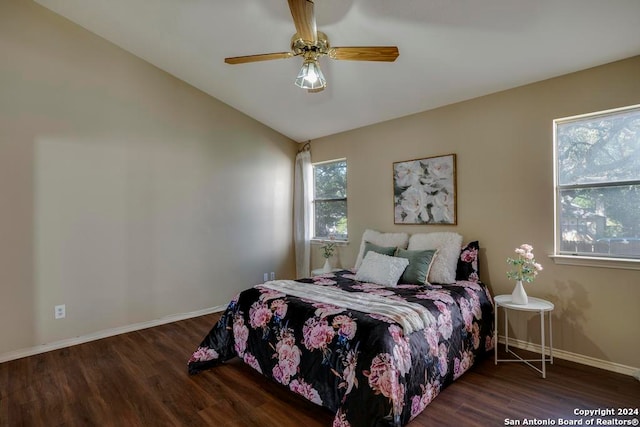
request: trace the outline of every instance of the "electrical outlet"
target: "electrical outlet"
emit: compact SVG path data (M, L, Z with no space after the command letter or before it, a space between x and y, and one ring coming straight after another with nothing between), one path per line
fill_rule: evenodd
M54 307L54 315L55 319L62 319L66 317L66 305L62 304L63 305L58 305Z
M268 273L264 273L263 276L264 283L265 282L269 280Z
M270 275L270 280L275 280L275 272L271 272Z

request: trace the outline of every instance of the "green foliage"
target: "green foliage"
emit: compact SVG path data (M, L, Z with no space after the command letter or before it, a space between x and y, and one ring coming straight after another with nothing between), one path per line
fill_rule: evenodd
M589 117L557 124L556 134L558 165L558 176L563 240L596 245L594 252L600 252L603 241L598 239L617 238L640 238L640 109L629 110Z
M314 203L315 237L327 238L332 236L339 239L347 239L347 166L346 161L338 161L314 166Z
M336 248L336 243L332 241L324 241L322 246L321 247L322 254L325 259L332 257L335 252Z
M636 180L640 179L640 110L632 110L628 112L592 118L586 118L581 120L557 124L557 146L559 181L560 185L581 184L587 184L600 182L623 181Z

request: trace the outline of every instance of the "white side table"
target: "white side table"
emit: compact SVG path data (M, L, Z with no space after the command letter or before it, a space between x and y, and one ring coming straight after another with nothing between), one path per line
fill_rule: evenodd
M542 378L546 378L546 373L545 362L553 363L552 324L552 318L551 313L554 308L554 304L549 301L543 299L532 297L528 297L528 304L525 305L512 303L512 299L511 295L499 295L494 298L495 304L494 335L496 338L496 344L494 347L494 355L495 365L499 362L523 362L538 372L542 374ZM536 312L540 313L541 343L541 359L524 359L513 351L509 349L508 322L508 310L512 310ZM498 327L498 311L499 307L503 307L505 315L505 348L508 353L516 357L516 359L498 359L497 349ZM545 313L548 313L549 331L549 358L546 357L545 342L545 323L544 321ZM541 362L541 369L540 369L529 362Z
M315 269L311 271L311 275L315 277L315 276L319 276L325 274L329 274L325 272L323 268L318 268L320 269ZM333 269L329 272L331 273L343 270L340 268L331 268Z

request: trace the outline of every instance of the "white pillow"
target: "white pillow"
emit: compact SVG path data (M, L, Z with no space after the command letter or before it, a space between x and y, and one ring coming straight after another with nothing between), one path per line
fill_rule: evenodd
M435 232L433 233L421 233L412 235L409 241L408 250L418 250L437 249L438 253L433 262L428 277L428 282L432 283L447 284L454 283L456 279L456 272L458 259L460 255L463 237L459 234L454 232Z
M399 280L410 261L405 258L394 257L377 253L372 251L369 251L362 262L360 267L357 271L355 278L358 281L373 283L388 286L396 286Z
M365 242L369 242L382 247L390 247L392 246L406 249L409 241L409 235L406 233L381 233L377 231L369 229L366 229L362 237L360 248L355 264L355 268L358 269L363 261L365 246Z

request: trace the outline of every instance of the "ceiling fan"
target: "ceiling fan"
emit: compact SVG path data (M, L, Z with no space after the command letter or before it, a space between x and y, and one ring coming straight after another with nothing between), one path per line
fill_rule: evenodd
M295 81L296 85L313 93L322 91L326 86L326 81L319 66L318 59L325 55L332 59L339 60L351 60L393 62L399 55L398 47L394 46L348 47L331 47L326 34L317 30L315 17L313 0L288 0L289 6L296 30L291 39L291 50L287 52L269 53L225 58L225 64L238 64L278 59L284 59L299 56L303 57L303 65Z

